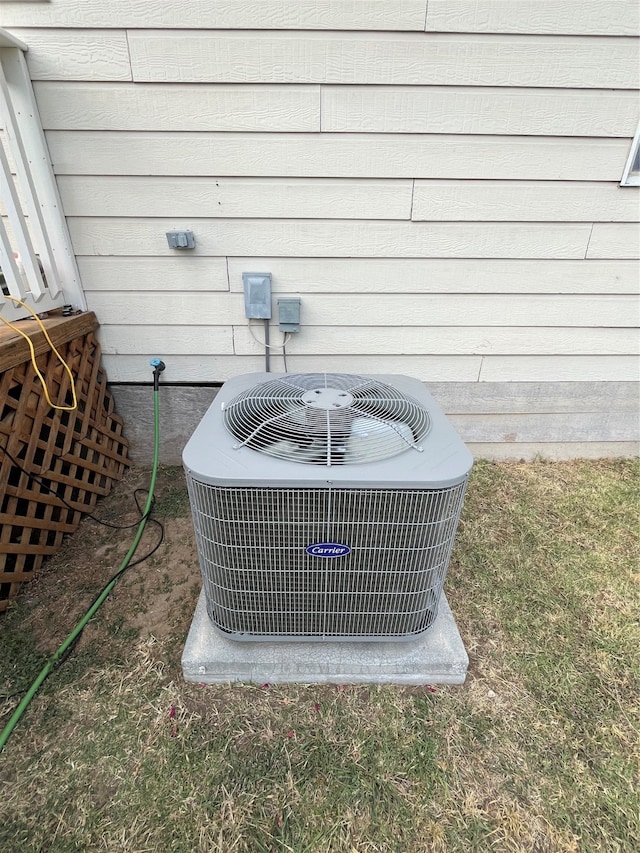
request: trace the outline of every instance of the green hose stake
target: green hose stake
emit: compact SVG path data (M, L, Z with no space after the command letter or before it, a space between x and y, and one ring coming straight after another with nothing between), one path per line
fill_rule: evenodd
M41 686L63 656L80 635L88 623L105 601L128 566L139 544L151 512L159 462L159 383L160 375L165 369L165 364L159 359L153 359L150 364L153 368L154 396L154 447L151 477L147 500L133 541L116 573L71 632L46 663L23 698L0 734L0 752L4 747L12 732Z

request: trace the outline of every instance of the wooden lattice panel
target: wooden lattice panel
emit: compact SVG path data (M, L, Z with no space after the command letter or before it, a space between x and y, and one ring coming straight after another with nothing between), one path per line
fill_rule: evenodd
M83 514L92 510L100 496L108 494L114 482L122 477L127 466L127 443L122 434L123 424L115 409L100 362L100 346L91 330L64 342L64 328L58 325L55 344L74 374L78 406L76 411L64 412L53 410L47 402L30 360L26 359L3 370L0 380L0 611L6 609L8 600L16 595L21 584L31 579L46 557L56 553L65 535L75 531ZM37 357L38 367L45 377L50 396L59 405L71 405L72 399L68 375L54 354L47 349ZM69 506L65 506L55 495L60 495Z

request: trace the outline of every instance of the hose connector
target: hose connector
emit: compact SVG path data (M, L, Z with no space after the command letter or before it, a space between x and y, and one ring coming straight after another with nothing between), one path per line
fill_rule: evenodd
M157 390L159 385L159 381L160 375L166 368L165 364L160 358L155 358L150 361L150 366L153 367L153 373L154 389Z

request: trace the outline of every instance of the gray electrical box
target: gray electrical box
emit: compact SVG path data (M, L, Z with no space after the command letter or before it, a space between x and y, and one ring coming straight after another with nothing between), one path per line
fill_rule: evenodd
M191 249L195 248L195 238L192 231L183 231L176 230L172 231L166 232L167 241L170 248L175 249Z
M277 301L278 307L279 328L283 333L299 332L300 328L300 297L279 297Z
M245 307L245 316L250 319L271 319L271 273L242 273L243 283Z

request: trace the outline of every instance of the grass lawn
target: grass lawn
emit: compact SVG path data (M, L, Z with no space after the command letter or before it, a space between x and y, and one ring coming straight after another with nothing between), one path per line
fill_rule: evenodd
M199 589L199 573L182 472L165 468L159 477L157 515L166 522L166 542L151 558L126 574L84 633L74 653L47 681L21 720L0 757L0 851L71 851L276 853L416 853L424 851L640 851L640 576L639 543L640 467L635 460L475 464L445 589L472 663L462 687L204 686L183 683L179 661ZM131 539L87 520L0 621L0 694L23 691L116 568ZM135 520L131 493L148 475L134 470L95 513L123 523ZM0 726L6 722L18 699L0 699ZM152 546L156 532L150 527L140 550Z

